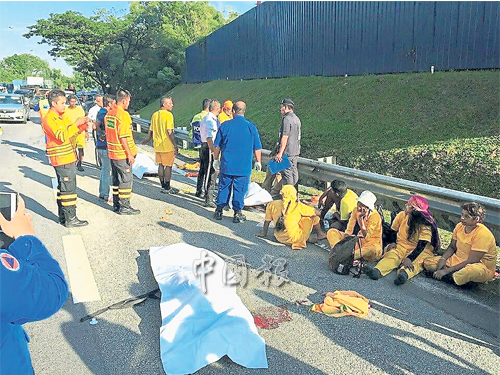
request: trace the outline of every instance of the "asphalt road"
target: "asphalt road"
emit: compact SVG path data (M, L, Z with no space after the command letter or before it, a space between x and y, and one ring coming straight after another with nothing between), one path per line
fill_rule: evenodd
M164 374L159 351L159 331L161 320L158 300L151 299L131 308L109 311L98 317L98 324L79 323L82 316L119 301L157 288L150 268L148 251L150 247L176 243L181 241L216 252L223 257L243 253L252 269L247 287L238 287L239 296L251 312L283 305L293 319L272 330L259 329L259 334L266 340L269 368L265 370L250 370L235 364L227 357L198 371L197 374L413 374L499 374L499 294L477 288L465 291L421 276L400 287L393 285L394 273L378 281L334 275L327 267L327 252L313 245L302 251L294 251L273 241L254 238L262 213L246 212L248 222L233 225L228 212L220 223L212 218L213 210L206 209L192 193L181 192L177 197L161 194L157 178L134 179L132 205L142 211L140 216L122 217L113 213L110 207L98 203L98 171L95 167L92 144L88 143L83 172L78 172L78 217L90 220L90 226L78 229L66 229L57 223L57 211L51 181L55 174L45 155L42 130L35 120L26 124L0 124L4 131L0 138L0 190L21 192L34 216L35 231L67 273L61 237L68 234L81 234L102 301L73 304L71 296L60 312L45 321L26 324L26 329L31 338L30 349L36 374L100 374ZM294 304L296 300L322 301L322 293L336 290L354 290L371 300L372 308L367 319L350 317L334 318L311 312L307 306ZM266 254L287 259L290 282L279 288L262 285L255 272ZM177 174L173 186L194 192L193 184ZM150 147L140 146L144 152L153 152ZM172 212L164 221L166 209Z

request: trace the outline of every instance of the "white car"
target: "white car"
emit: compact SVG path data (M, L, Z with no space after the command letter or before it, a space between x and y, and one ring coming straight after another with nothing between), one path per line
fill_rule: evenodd
M0 122L21 122L24 124L29 120L30 108L29 104L30 104L29 98L22 95L16 94L0 94Z

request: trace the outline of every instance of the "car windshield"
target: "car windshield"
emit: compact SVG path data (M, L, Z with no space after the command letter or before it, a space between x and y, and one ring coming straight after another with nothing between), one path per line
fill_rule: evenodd
M23 104L21 96L0 96L0 104Z

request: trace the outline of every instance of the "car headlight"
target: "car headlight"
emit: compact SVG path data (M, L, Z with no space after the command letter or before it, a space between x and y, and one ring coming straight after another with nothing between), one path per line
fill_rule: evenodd
M18 114L22 115L24 111L23 111L22 107L21 109L17 109L16 114Z

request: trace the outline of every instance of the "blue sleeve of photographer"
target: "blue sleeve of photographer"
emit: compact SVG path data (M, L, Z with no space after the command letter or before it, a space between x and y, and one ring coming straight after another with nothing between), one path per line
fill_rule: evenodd
M41 320L49 317L58 311L68 298L68 286L63 273L58 263L51 255L39 239L33 236L21 236L10 245L8 250L0 250L0 361L2 365L2 374L29 374L33 372L27 344L29 339L21 324Z

